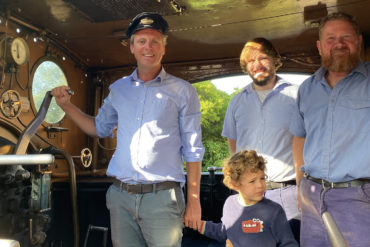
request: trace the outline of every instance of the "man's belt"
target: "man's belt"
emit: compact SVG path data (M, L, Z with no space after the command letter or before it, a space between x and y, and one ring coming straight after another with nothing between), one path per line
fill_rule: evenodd
M165 190L181 186L179 182L171 181L166 181L157 183L149 184L131 184L122 182L119 180L115 179L113 183L113 185L122 190L126 191L130 194L139 194L150 193L155 192L161 190Z
M281 188L286 187L290 185L296 185L296 181L294 180L288 180L290 181L278 182L266 181L266 188L267 190L271 190Z
M323 186L323 188L344 188L355 187L359 187L367 183L370 183L370 179L358 179L345 182L330 182L323 179L314 178L307 174L304 174L304 177L310 180Z

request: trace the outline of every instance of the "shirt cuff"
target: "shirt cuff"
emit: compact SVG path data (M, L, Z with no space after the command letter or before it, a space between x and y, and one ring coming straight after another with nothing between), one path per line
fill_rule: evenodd
M201 229L200 233L203 234L204 234L206 225L206 221L202 221L201 228Z

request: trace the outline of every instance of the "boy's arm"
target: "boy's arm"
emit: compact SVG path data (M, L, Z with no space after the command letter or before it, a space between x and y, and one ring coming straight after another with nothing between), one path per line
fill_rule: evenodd
M215 223L211 221L202 221L201 227L202 228L198 231L202 234L208 237L218 241L222 243L226 243L227 236L226 229L222 222L218 223Z

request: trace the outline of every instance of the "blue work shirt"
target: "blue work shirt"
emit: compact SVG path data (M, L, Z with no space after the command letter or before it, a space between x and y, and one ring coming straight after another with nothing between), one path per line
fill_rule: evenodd
M113 136L113 131L117 126L117 147L110 161L107 174L127 183L149 183L165 181L176 181L184 183L185 179L182 162L182 158L187 162L201 162L204 151L201 140L200 111L200 103L196 92L190 83L169 74L162 68L158 76L154 79L145 83L138 78L136 69L130 76L118 80L109 86L110 92L99 111L95 119L97 133L100 137Z
M370 63L363 63L361 62L352 72L338 82L332 90L327 83L325 77L327 71L322 67L312 76L305 81L300 87L297 102L298 102L292 123L290 127L291 132L296 136L306 138L305 142L303 155L304 161L303 171L313 177L324 179L331 182L343 182L360 178L370 178L370 80L369 76L370 68Z
M295 179L295 170L292 157L292 142L293 136L289 131L290 120L295 107L298 87L287 82L278 77L278 81L272 90L267 96L262 104L256 92L253 88L253 84L249 84L240 92L231 99L225 117L222 135L230 139L236 140L236 151L253 149L267 160L267 169L266 173L269 181L279 182L293 180Z

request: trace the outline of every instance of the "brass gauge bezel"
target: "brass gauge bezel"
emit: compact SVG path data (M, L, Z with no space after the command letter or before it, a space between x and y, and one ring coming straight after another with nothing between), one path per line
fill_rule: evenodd
M29 60L30 56L30 53L29 48L27 43L23 38L19 37L14 38L12 37L7 37L3 39L0 41L1 57L7 63L14 63L18 65L22 65L26 64Z

